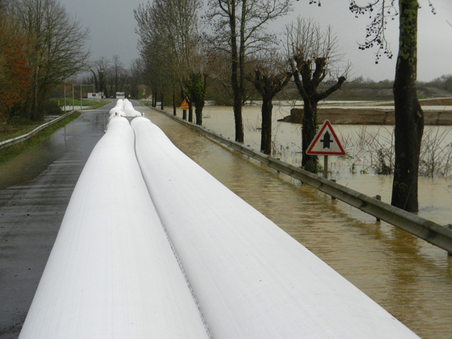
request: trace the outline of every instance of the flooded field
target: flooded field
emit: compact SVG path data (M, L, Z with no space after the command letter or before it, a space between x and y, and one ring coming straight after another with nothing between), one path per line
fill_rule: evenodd
M386 147L393 137L393 126L334 125L334 128L348 156L344 157L329 156L330 179L334 179L340 184L346 186L370 196L381 195L383 201L390 203L391 198L392 176L380 175L375 175L373 169L376 165L377 150ZM440 224L447 224L452 223L452 171L448 176L440 178L420 177L419 189L420 216L434 221ZM273 152L272 156L290 164L301 165L301 126L297 124L278 122L281 118L290 114L290 106L275 106L273 124ZM206 106L204 113L204 126L213 131L234 140L234 124L232 108L224 107ZM260 146L260 128L261 124L260 107L256 106L246 106L243 112L245 143L253 148L258 150ZM424 135L435 135L442 136L438 147L452 150L452 126L426 126ZM365 147L361 144L365 141L371 143L368 139L372 139L375 147ZM322 158L319 163L324 163Z
M452 339L452 258L448 258L446 252L383 222L378 222L372 217L341 202L336 201L312 188L286 179L270 171L263 165L253 163L246 157L227 150L159 113L148 111L147 116L162 129L180 149L243 199L253 206L359 288L421 337L433 339ZM430 179L421 177L420 194L421 216L442 224L451 223L452 183L449 178ZM385 202L389 202L392 182L392 176L362 175L358 169L353 175L348 160L332 159L334 165L332 175L339 183L372 196L380 194ZM285 161L298 164L300 160L300 125L274 123L275 147L286 150L278 155ZM206 107L204 121L207 128L234 139L234 126L232 110L228 108ZM259 148L260 107L247 107L244 112L246 144ZM343 136L359 130L359 126L337 126L336 130ZM283 109L275 108L275 121L288 113ZM356 163L362 167L366 166L365 161Z

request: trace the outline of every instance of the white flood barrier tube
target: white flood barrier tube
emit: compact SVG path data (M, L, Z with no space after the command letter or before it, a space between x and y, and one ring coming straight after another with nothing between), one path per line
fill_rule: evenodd
M109 112L109 121L114 117L123 116L127 115L126 114L124 110L124 100L122 99L118 99L115 106Z
M136 150L139 163L156 209L174 245L213 338L219 339L244 338L254 339L301 338L367 339L371 338L388 339L417 338L419 337L344 278L264 216L233 193L176 148L159 128L144 118L135 118L132 123L136 136Z
M135 117L142 116L141 112L138 111L134 109L133 105L128 99L124 99L124 111L126 115L127 116L131 117Z
M20 335L20 339L94 339L208 338L197 307L154 208L141 174L134 152L134 134L126 118L116 118L111 121L107 132L95 147L80 177L72 196L54 246Z

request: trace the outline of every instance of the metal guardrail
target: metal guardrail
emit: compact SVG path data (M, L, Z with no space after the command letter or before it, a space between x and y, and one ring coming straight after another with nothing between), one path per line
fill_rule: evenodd
M0 142L0 149L2 149L22 142L28 139L39 132L65 118L73 114L76 111L72 111L62 115L57 118L50 121L44 124L39 126L28 133L22 135L17 137Z
M450 257L452 254L452 229L423 218L378 200L309 172L256 151L248 147L217 134L201 126L190 123L166 112L150 107L155 110L164 113L173 119L204 135L246 155L276 170L311 186L360 210L387 222L416 236L434 245L447 251Z

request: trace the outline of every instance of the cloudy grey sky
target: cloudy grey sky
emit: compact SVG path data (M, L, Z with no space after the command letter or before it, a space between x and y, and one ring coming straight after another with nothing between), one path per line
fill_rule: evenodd
M365 30L368 20L365 16L356 19L348 9L349 0L322 0L322 6L309 5L309 0L301 0L294 3L294 10L291 14L272 26L275 30L279 30L287 23L300 15L304 17L312 18L323 27L331 26L338 37L341 52L345 54L345 58L353 64L353 68L351 78L361 76L375 80L393 79L394 75L395 64L398 42L398 20L391 22L387 31L387 36L394 54L394 60L388 60L384 56L376 66L374 54L376 50L359 51L358 43L364 41ZM139 57L137 46L138 37L135 33L136 22L132 12L141 4L145 4L148 0L60 0L69 14L76 17L85 27L89 27L91 32L89 44L92 55L91 59L96 60L100 57L111 59L113 55L119 55L120 59L127 65L134 59ZM428 5L428 0L419 0L422 7L419 13L418 80L428 81L443 75L452 74L452 0L431 0L435 8L437 14L433 16ZM370 2L367 0L357 0L363 3Z

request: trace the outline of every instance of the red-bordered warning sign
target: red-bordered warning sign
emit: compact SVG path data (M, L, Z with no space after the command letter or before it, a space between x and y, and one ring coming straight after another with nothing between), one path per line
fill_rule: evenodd
M328 119L323 124L319 131L311 143L306 153L309 155L345 155L345 152L336 134L333 129Z

